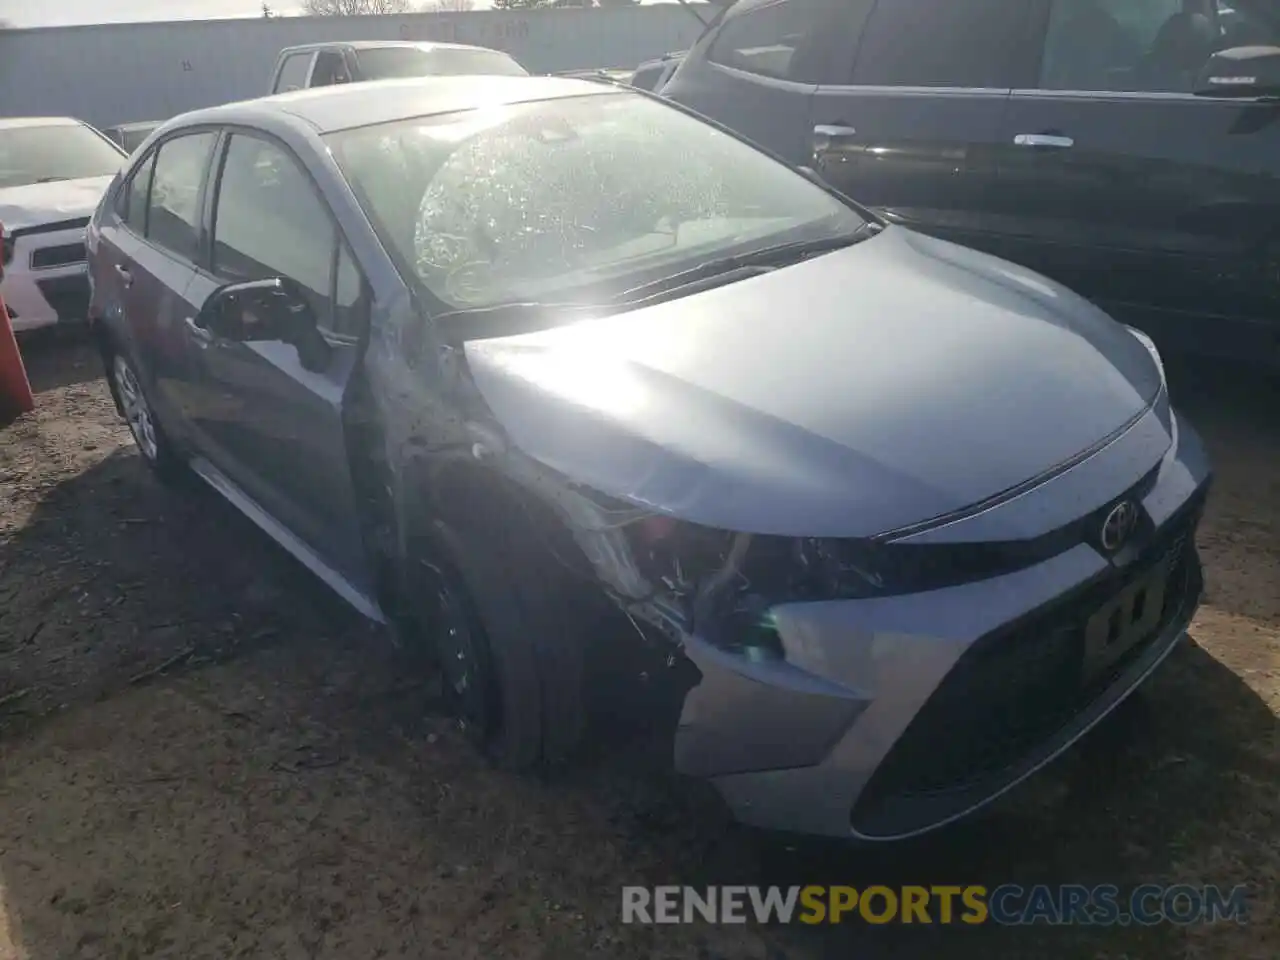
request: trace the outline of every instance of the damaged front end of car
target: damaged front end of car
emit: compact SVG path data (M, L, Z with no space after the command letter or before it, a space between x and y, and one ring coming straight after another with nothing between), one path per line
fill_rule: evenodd
M942 381L920 373L917 390L904 394L890 359L911 329L866 338L855 325L832 322L810 337L768 308L763 277L692 300L594 319L577 310L521 332L476 326L449 340L406 307L403 322L376 323L365 364L387 479L386 530L398 533L396 556L406 556L420 518L520 503L518 516L536 515L535 540L570 544L579 578L619 613L620 643L637 632L682 666L673 751L678 771L711 779L739 820L761 826L884 840L919 834L982 806L1064 750L1132 690L1173 648L1198 600L1193 508L1210 475L1203 446L1169 409L1159 370L1140 341L1084 312L1037 326L988 306L969 321L1025 341L1022 364L993 368L973 352ZM1180 558L1158 622L1110 673L1082 675L1081 623L1175 554ZM1096 528L1122 498L1146 517L1129 555L1113 557L1096 545ZM999 681L980 697L937 698L955 669L991 648L1011 658L1008 677L983 661L977 673ZM861 806L859 798L911 727L911 767ZM1067 378L1056 372L1064 349L1093 374ZM751 349L736 351L722 326L752 330ZM486 496L450 502L446 491L481 487ZM983 754L991 729L1017 731ZM1022 636L1021 623L1034 623L1052 643ZM1022 650L1057 652L1019 667ZM857 342L858 376L849 376L846 359ZM980 761L937 765L951 755Z

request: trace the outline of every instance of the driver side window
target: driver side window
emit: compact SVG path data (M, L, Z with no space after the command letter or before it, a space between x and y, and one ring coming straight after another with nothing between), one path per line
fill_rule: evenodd
M1280 16L1273 17L1270 22L1264 20L1256 9L1246 8L1234 0L1215 0L1219 28L1223 36L1222 49L1245 46L1280 46Z
M1211 54L1226 45L1217 0L1053 0L1039 84L1043 90L1192 93Z
M226 282L287 277L303 287L321 329L343 336L358 336L362 316L357 308L363 289L359 273L340 236L326 202L294 158L273 142L242 134L231 135L222 165L215 208L212 271Z

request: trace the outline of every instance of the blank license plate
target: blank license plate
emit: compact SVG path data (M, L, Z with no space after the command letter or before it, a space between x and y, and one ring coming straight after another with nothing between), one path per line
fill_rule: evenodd
M1148 636L1159 626L1171 565L1166 561L1130 585L1100 608L1087 622L1085 637L1085 674L1087 679L1112 664L1144 637Z

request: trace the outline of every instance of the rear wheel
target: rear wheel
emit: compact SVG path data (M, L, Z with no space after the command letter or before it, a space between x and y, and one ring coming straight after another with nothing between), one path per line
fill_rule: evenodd
M140 378L130 360L123 352L116 351L111 354L108 370L113 393L142 458L158 477L166 482L175 483L185 476L186 464L173 448L157 420Z

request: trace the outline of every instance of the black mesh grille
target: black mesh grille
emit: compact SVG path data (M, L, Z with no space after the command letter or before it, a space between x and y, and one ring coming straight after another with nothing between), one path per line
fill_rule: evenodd
M860 796L853 812L854 825L882 819L895 801L962 789L1015 765L1099 698L1118 677L1200 593L1201 575L1193 537L1204 504L1200 496L1152 536L1135 562L1087 585L1020 620L977 641L954 666L887 755ZM1105 669L1087 677L1085 669L1085 624L1109 600L1165 561L1171 564L1159 624Z
M83 275L60 277L37 281L37 286L60 320L81 320L87 318L90 295L88 277Z
M30 262L32 269L44 269L78 263L86 261L86 248L84 242L78 242L41 248L32 252Z

